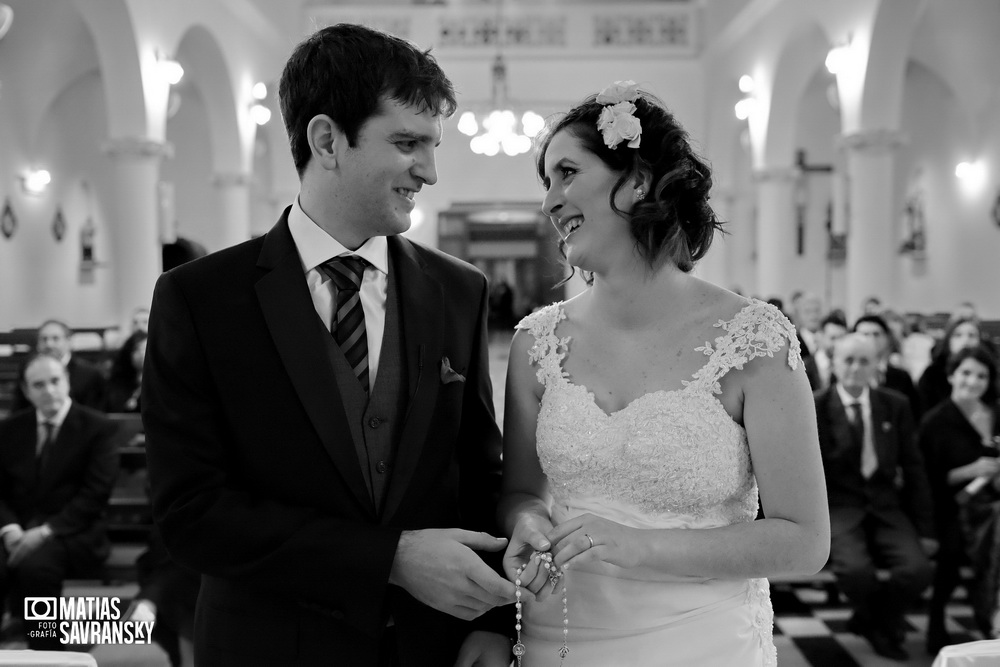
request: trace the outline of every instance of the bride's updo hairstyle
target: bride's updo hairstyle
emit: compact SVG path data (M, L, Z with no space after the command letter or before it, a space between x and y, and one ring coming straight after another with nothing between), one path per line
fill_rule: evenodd
M543 183L545 154L552 139L559 131L567 131L577 138L586 149L598 157L612 170L620 174L609 195L611 209L628 220L638 249L651 268L665 258L685 272L691 271L695 263L706 254L717 231L723 232L722 225L709 204L709 195L712 182L710 167L692 150L687 133L657 97L638 89L632 114L642 127L639 148L632 148L624 138L613 149L607 146L598 124L607 105L597 101L598 95L593 95L549 125L536 148L536 169ZM630 214L620 210L615 204L616 194L627 184L634 184L644 173L651 176L650 193L634 205Z

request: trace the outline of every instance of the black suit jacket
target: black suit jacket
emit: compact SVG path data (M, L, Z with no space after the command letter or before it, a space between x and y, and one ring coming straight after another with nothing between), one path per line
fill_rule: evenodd
M98 558L105 558L109 548L103 516L118 470L118 457L114 443L115 425L102 414L74 402L58 432L41 475L37 475L36 456L38 426L34 409L17 412L0 424L0 526L16 522L26 529L48 523L56 536L75 539Z
M934 536L930 490L923 459L915 441L914 425L907 399L897 392L880 388L869 389L872 435L879 467L867 481L862 477L860 469L860 452L853 444L847 415L836 388L832 386L815 394L819 438L824 466L831 514L847 508L887 514L903 508L922 536Z
M948 483L948 474L951 470L971 463L983 456L994 457L998 455L996 448L984 445L980 434L964 415L956 404L949 397L929 411L921 423L918 432L918 443L925 459L934 499L937 526L942 536L952 530L957 531L959 509L954 496L969 482L967 481L954 485ZM989 406L994 415L993 436L1000 439L1000 406L994 404Z
M453 527L496 532L500 439L494 416L487 347L487 282L482 274L463 262L400 237L388 238L391 271L397 271L408 403L382 513L377 513L366 487L325 342L326 331L314 309L300 260L288 228L287 211L267 235L184 265L160 277L154 293L143 382L143 408L154 514L169 551L180 563L204 574L197 621L212 625L203 641L238 651L262 664L310 664L310 646L345 665L374 665L378 639L392 616L404 665L448 665L470 625L423 605L387 581L402 530ZM466 380L442 383L442 358Z
M884 381L879 385L883 388L895 391L906 397L909 403L914 423L919 423L922 417L924 407L922 404L921 398L912 379L907 371L891 364L886 368Z
M106 402L106 381L100 369L75 355L71 355L66 367L69 379L70 395L74 402L97 410L104 410ZM14 392L12 407L12 413L32 407L22 390L20 377Z

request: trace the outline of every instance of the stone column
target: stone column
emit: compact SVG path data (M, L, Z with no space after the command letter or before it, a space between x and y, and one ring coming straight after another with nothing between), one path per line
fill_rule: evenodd
M250 238L250 175L243 172L218 172L213 175L212 182L217 192L218 210L218 226L213 237L214 243L210 250L214 251L240 243Z
M159 236L159 217L157 191L161 160L172 155L171 144L142 137L124 137L107 141L102 148L112 161L114 172L114 193L108 208L111 227L112 250L111 267L114 275L120 319L136 307L149 307L155 282L162 271L162 254Z
M862 301L869 296L878 296L884 304L892 305L895 294L894 272L897 252L894 231L895 210L894 193L895 149L907 142L905 136L898 131L882 129L871 129L840 136L838 144L846 153L848 184L847 188L846 227L847 232L845 308L850 319L860 315Z
M757 276L756 294L764 299L776 296L784 299L797 286L789 284L788 265L795 256L795 242L794 189L801 172L794 166L783 167L765 167L754 171L757 194L757 236L756 240Z

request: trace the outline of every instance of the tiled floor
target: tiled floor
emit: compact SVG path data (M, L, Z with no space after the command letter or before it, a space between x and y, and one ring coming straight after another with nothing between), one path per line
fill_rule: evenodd
M875 654L866 640L847 631L846 627L851 611L840 597L830 603L826 591L810 587L783 584L772 587L772 600L775 610L774 637L778 652L778 667L877 667L902 664L923 667L930 667L934 657L927 655L925 648L925 634L927 619L923 603L906 616L909 626L904 648L910 655L910 659L904 663L889 660ZM955 641L970 641L982 638L974 629L971 608L965 603L963 590L959 589L947 611L947 627Z

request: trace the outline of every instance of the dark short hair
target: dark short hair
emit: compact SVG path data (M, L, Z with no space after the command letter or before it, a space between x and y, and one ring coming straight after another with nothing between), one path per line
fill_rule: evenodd
M892 337L892 333L887 322L882 316L875 314L867 314L859 317L855 322L852 331L855 332L858 330L858 326L863 323L873 323L879 326L887 336Z
M37 335L40 335L41 330L46 327L53 324L59 326L63 331L66 337L69 338L72 334L72 328L62 320L51 318L42 322L37 331Z
M29 353L21 364L19 370L19 381L22 386L26 386L26 372L30 366L40 359L49 359L56 362L63 371L68 380L68 371L62 363L60 359L50 352L36 352Z
M712 180L710 167L692 148L688 135L662 101L650 93L640 90L634 114L642 126L640 147L631 149L624 141L609 149L596 125L605 106L592 95L564 115L551 122L538 145L535 158L538 176L545 185L544 159L551 140L558 132L565 130L577 138L585 149L596 156L619 176L608 197L611 209L629 220L631 233L642 256L651 268L663 257L669 258L681 270L687 272L706 254L717 231L722 231L722 225L709 203ZM625 184L646 174L651 177L650 193L634 206L629 216L616 207L615 197Z
M972 358L988 368L988 386L981 399L985 403L994 404L998 399L997 374L998 376L997 360L986 348L980 345L975 345L962 348L949 356L945 368L947 377L951 376L964 360Z
M292 156L297 172L302 175L311 157L307 134L308 123L318 115L327 114L345 134L351 147L355 147L361 128L368 119L380 113L381 101L388 99L450 117L457 107L454 88L429 51L422 51L408 41L364 26L342 23L318 30L295 47L282 72L278 90L281 112L290 143Z
M846 330L848 327L845 319L840 312L835 311L828 314L821 322L819 328L822 329L828 324L832 324L840 326Z

